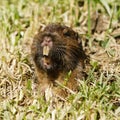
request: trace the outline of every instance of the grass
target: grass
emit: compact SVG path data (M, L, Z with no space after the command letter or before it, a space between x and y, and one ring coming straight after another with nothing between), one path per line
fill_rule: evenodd
M120 36L119 32L120 22L119 23L120 15L120 3L116 0L110 1L103 3L103 0L90 2L90 9L87 9L88 2L86 1L84 2L76 0L77 1L71 0L66 1L64 0L30 0L5 0L0 2L0 67L0 119L3 120L56 120L120 120L120 41ZM58 22L63 23L74 28L81 35L83 39L83 45L86 52L90 57L90 66L86 70L88 77L84 80L79 80L79 92L74 94L70 95L68 99L62 100L58 98L51 98L49 92L46 100L41 96L34 90L34 79L35 81L34 68L31 60L30 53L30 46L32 42L33 37L38 29L43 27L50 22ZM87 21L88 18L87 15L89 11L90 16L95 10L108 17L110 28L105 29L100 32L95 31L94 35L91 31L92 27L92 20ZM91 34L88 41L87 39L88 34ZM89 45L89 40L92 40L90 47ZM94 4L96 4L97 8L94 8ZM117 34L113 33L117 30ZM112 19L111 17L109 14L112 14ZM112 12L113 10L114 14Z

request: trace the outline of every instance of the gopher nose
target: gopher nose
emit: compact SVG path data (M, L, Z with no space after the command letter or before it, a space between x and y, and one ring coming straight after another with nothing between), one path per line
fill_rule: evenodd
M50 44L51 40L47 39L43 41L43 45L46 46L48 46Z
M41 46L49 46L51 48L53 46L53 42L51 37L45 36L43 39L43 43L42 41Z

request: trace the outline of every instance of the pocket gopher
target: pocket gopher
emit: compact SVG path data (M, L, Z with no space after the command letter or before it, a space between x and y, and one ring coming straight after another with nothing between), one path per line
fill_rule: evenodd
M51 86L53 91L53 94L57 94L61 96L63 96L67 94L66 90L58 85L58 83L59 83L74 91L77 90L78 84L76 78L81 79L84 77L83 73L84 61L86 58L86 56L84 50L83 51L81 40L77 32L76 32L71 28L64 25L58 24L49 24L43 29L45 30L40 31L35 35L31 48L31 53L35 66L36 73L38 81L38 86L40 89L41 93L44 93L47 88Z

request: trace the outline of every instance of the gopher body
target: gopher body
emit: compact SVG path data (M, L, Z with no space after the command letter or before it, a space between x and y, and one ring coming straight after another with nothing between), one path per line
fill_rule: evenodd
M58 95L63 96L67 94L67 90L64 88L59 86L65 86L69 89L73 90L73 91L77 90L78 85L77 80L77 79L81 79L84 77L83 73L84 61L86 58L86 56L83 50L81 41L78 35L79 34L72 30L72 28L63 25L57 24L48 24L44 29L44 30L38 32L34 37L31 49L31 53L35 66L36 73L38 81L38 86L40 89L40 91L43 95L48 87L51 87L54 95Z

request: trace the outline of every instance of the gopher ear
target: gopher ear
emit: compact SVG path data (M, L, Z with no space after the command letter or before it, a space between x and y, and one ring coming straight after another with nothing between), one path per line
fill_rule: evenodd
M63 31L64 36L65 35L69 35L69 30L65 28Z
M81 44L82 42L80 36L78 39L78 44Z
M77 32L73 32L72 30L72 32L68 29L65 28L63 31L63 35L72 37L79 42L77 43L80 44L81 44L81 38Z
M74 35L77 40L79 37L78 33L76 32L75 31Z
M81 38L78 33L75 33L76 40L78 41L78 44L81 44L82 41Z

